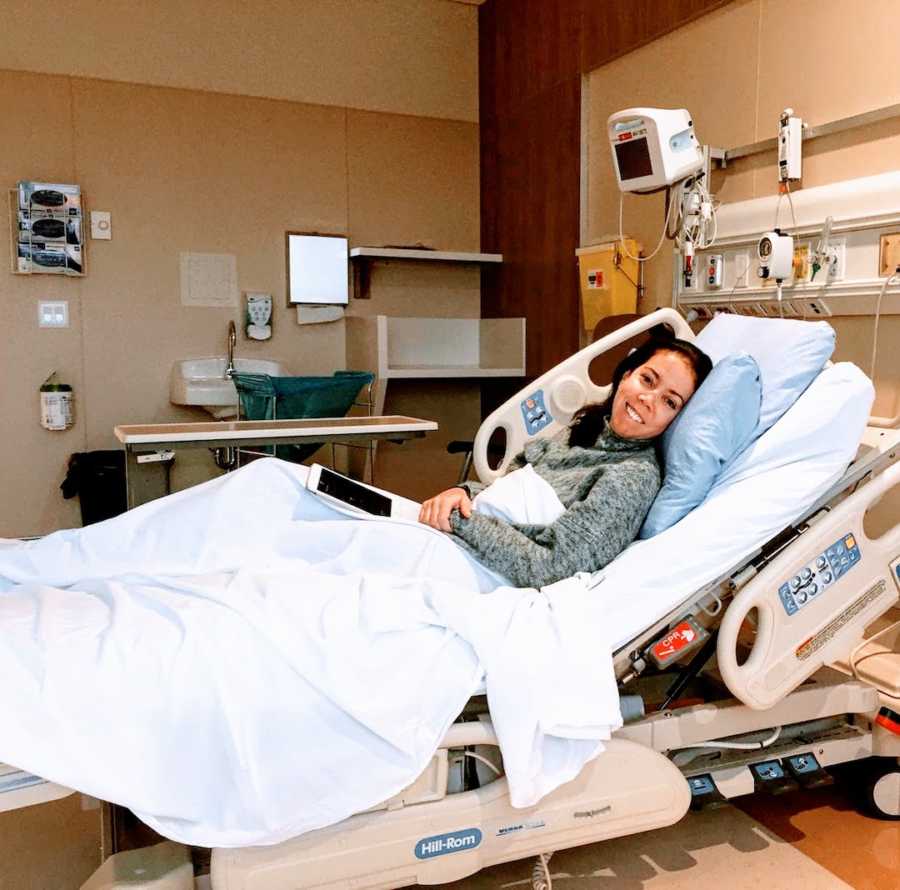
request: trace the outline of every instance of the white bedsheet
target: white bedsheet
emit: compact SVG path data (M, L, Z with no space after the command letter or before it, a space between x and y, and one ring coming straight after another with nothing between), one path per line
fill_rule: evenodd
M237 473L150 504L109 522L0 550L0 713L0 760L86 793L127 806L161 834L189 844L228 846L272 843L345 818L398 792L418 775L468 697L485 681L515 805L526 806L576 774L620 721L610 661L584 621L585 594L507 588L444 535L421 525L384 520L348 520L304 489L305 468L265 459Z

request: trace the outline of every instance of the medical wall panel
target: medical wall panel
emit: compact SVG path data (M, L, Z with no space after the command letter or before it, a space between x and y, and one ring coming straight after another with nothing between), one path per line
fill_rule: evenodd
M694 114L699 139L726 149L775 136L779 112L788 107L813 126L900 102L900 74L888 24L897 16L894 0L877 0L853 6L852 27L848 27L848 5L840 0L746 0L735 2L593 72L590 77L587 244L617 228L618 199L605 140L600 138L607 115L615 108L638 104L685 106ZM900 120L893 119L806 142L803 146L803 180L792 191L900 170ZM713 191L726 203L777 195L776 154L772 151L731 162L726 170L713 173ZM874 415L889 418L900 414L900 352L893 347L900 339L900 318L893 314L880 319ZM827 319L837 332L836 360L850 360L868 371L871 358L874 321L871 315L849 316L837 311ZM652 198L626 198L626 230L646 244L656 243L662 215L661 205ZM672 303L672 252L665 246L658 259L648 264L644 310ZM880 506L890 515L900 515L900 497ZM854 267L857 277L877 276L877 268ZM783 200L779 220L788 226L791 209ZM785 34L803 35L785 49ZM726 260L726 279L735 273Z

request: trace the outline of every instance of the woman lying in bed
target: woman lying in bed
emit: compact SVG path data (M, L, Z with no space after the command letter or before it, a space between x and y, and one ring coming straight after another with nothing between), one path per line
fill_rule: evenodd
M634 539L661 483L655 443L711 369L710 359L688 342L654 339L629 354L614 371L612 393L605 404L586 407L557 437L532 440L514 462L515 470L488 487L473 484L443 492L423 504L419 521L450 536L417 535L408 524L353 522L305 489L307 468L275 460L259 460L239 471L149 503L104 523L55 533L40 540L0 549L0 592L17 584L42 583L64 588L85 578L188 576L207 573L266 569L275 559L296 572L301 564L333 576L389 574L404 579L427 577L485 591L510 582L517 587L540 587L580 572L594 571L606 565Z
M420 521L451 534L484 564L521 586L541 587L579 572L600 570L634 540L661 484L661 472L656 443L712 369L711 359L693 345L679 339L651 340L629 354L614 370L611 395L605 403L581 409L570 426L553 437L531 440L509 466L513 471L489 488L474 482L442 492L422 505ZM521 488L519 500L528 505L527 516L513 517L508 509L497 509L493 492L503 486L507 501L513 484Z

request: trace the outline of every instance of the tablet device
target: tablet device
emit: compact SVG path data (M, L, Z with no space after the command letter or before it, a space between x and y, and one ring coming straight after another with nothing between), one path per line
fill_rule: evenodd
M333 502L338 506L361 514L417 521L421 505L409 499L398 496L350 478L318 464L312 464L307 480L307 488L315 494Z

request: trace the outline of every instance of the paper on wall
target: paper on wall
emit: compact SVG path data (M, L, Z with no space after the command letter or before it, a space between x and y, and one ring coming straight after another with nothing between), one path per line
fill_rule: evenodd
M186 306L205 307L231 307L239 305L236 256L231 254L199 253L180 252L180 261L181 303Z

